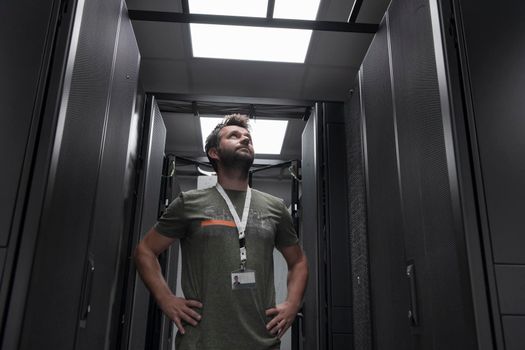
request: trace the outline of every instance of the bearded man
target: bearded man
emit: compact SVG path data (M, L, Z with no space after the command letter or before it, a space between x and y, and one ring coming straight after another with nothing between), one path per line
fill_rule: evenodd
M208 136L205 147L208 158L217 174L218 182L214 188L184 192L172 202L164 214L135 249L135 261L140 275L161 309L177 325L176 350L238 350L280 349L280 339L293 322L301 305L307 279L307 260L301 248L289 213L282 200L248 187L248 174L254 159L254 151L247 116L236 114L226 117ZM181 240L182 270L181 283L185 298L175 296L163 277L157 257L177 239ZM275 246L282 253L288 265L287 298L283 303L276 305L273 264L273 251Z

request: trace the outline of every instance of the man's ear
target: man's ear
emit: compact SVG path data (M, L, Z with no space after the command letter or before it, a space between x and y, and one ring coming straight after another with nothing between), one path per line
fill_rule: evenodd
M209 149L208 152L209 157L215 160L219 160L219 157L218 152L216 147L213 147Z

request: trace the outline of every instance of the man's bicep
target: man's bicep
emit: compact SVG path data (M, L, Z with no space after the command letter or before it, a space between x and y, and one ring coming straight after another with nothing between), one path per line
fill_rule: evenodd
M302 249L299 244L294 244L289 246L279 247L278 249L286 260L288 267L290 267L294 265L305 258L304 253Z
M159 233L155 228L151 228L148 232L143 239L141 243L144 247L152 251L157 256L167 249L177 238L168 237Z

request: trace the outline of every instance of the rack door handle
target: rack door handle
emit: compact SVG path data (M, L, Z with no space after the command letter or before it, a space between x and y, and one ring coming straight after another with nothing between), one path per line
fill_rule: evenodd
M410 304L408 311L408 318L412 326L418 326L418 313L417 300L416 277L416 273L415 266L414 262L407 262L406 273L409 283Z
M91 309L91 301L92 283L93 285L95 267L94 262L94 258L91 256L89 256L84 276L84 281L82 293L82 300L80 312L80 327L85 329L87 322L87 318Z

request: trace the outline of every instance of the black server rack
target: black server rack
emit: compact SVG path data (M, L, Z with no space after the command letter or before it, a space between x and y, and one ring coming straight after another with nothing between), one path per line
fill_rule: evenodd
M384 18L364 60L359 78L361 90L361 108L363 136L366 141L364 145L364 161L366 165L367 221L370 279L370 290L372 321L372 330L375 346L379 349L387 348L414 349L413 345L408 342L409 322L398 322L407 316L406 302L408 294L408 285L405 277L406 261L402 215L401 197L398 181L396 134L394 122L394 108L392 99L391 70L388 48L388 38L387 18Z
M521 91L525 80L525 73L521 63L525 58L525 47L521 35L525 29L523 12L525 8L522 2L504 1L495 6L468 0L444 2L440 8L442 18L450 34L444 33L447 61L450 72L452 90L458 105L454 112L456 123L465 129L459 143L470 157L469 180L473 190L469 205L477 209L477 220L475 224L483 249L478 254L484 259L476 280L484 278L487 288L481 296L489 299L489 307L477 307L477 312L491 320L485 323L478 322L479 333L486 333L488 339L493 338L494 348L512 350L525 348L525 293L525 252L522 248L525 244L525 238L523 234L525 202L525 154L523 112L525 105Z
M369 268L369 257L368 248L365 173L365 167L363 145L364 141L363 132L363 120L361 116L361 93L359 80L356 80L348 101L345 105L345 129L347 149L347 195L350 240L351 248L352 302L353 345L355 349L371 349L370 299L369 288L370 283Z
M133 112L138 81L139 52L123 0L106 1L45 1L34 4L3 2L2 9L31 36L25 42L17 42L17 49L10 51L19 61L2 62L2 67L14 71L26 70L20 77L7 80L20 87L11 91L20 107L26 130L19 125L14 125L13 135L22 132L27 146L8 149L14 154L24 149L21 177L16 180L1 179L9 186L19 186L12 227L17 231L10 237L6 256L10 266L4 272L6 283L2 283L2 349L52 348L57 349L117 347L121 318L121 300L124 271L122 267L127 258L123 251L130 226L133 173L132 155L136 152L136 133L131 131L138 124ZM24 105L20 97L21 86L31 102ZM39 58L41 62L28 62ZM19 40L15 34L11 40Z
M466 210L464 201L469 201L459 167L461 156L457 143L458 129L451 114L450 83L447 79L442 34L448 32L440 18L438 1L393 0L363 62L357 87L360 98L350 102L349 109L359 111L360 122L349 120L350 125L361 129L366 202L366 238L368 245L368 258L365 269L369 274L368 294L371 300L369 309L355 314L354 327L357 341L366 341L358 345L373 349L470 349L487 348L486 335L479 333L479 324L490 320L479 320L480 311L486 304L472 267L481 264L480 257L470 253L481 248L469 236L471 232L465 229L472 212ZM362 323L370 325L370 343L366 344L367 337L357 337Z
M347 194L346 140L344 124L345 113L343 103L317 103L308 120L302 135L302 158L301 211L300 240L309 262L309 279L304 301L303 316L298 327L301 333L298 349L334 349L351 344L353 338L352 315L351 247L347 214Z
M525 313L523 296L525 263L523 232L524 186L523 99L520 93L525 77L520 63L524 59L523 41L520 36L524 29L523 4L509 1L498 6L474 1L393 0L364 60L355 93L348 105L347 134L354 138L361 129L362 147L352 138L349 163L351 181L364 174L366 190L365 230L368 253L364 268L358 270L354 259L354 279L369 273L368 295L371 299L370 308L357 309L366 298L354 299L354 317L355 343L358 348L441 349L522 349L525 345ZM362 222L362 216L351 209L352 230ZM354 252L363 245L358 233L353 235ZM367 324L371 326L370 344L363 334ZM350 185L351 201L358 194ZM354 283L354 296L360 290Z
M326 294L327 330L327 349L342 349L353 342L352 316L353 312L352 305L351 246L349 228L349 221L347 215L347 191L346 138L344 124L345 120L344 103L330 103L326 102L322 104L323 110L323 181L325 229L326 247L325 245Z
M322 117L318 114L323 112L321 105L317 103L308 120L302 135L302 178L301 215L302 221L299 235L302 247L309 260L309 277L304 299L303 313L304 317L301 324L302 335L307 341L300 342L299 349L303 350L319 349L326 344L326 316L323 306L318 302L326 299L320 294L325 292L325 276L323 256L324 247L323 232L322 185L319 181L321 174L322 151L321 147Z
M138 197L135 215L136 220L132 240L133 248L155 223L164 207L164 196L161 196L161 185L166 137L166 129L159 108L153 95L147 95L145 105L141 155L139 160L141 173L137 193ZM136 273L135 267L131 264L129 272L130 276L127 285L128 294L127 319L126 329L123 334L123 349L147 349L159 348L161 323L162 315L158 309L145 286Z

